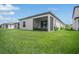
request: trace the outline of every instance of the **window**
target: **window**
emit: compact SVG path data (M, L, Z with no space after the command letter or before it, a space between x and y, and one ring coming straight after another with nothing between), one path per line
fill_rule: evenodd
M25 27L25 21L23 21L23 27Z

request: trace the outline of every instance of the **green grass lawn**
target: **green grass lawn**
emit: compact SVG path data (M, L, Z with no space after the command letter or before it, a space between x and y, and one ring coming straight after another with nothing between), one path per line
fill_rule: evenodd
M50 32L38 31L31 31L17 30L12 30L4 29L0 29L0 53L10 53L14 54L17 53L21 53L22 54L27 53L32 54L30 53L34 54L32 53L36 54L41 53L39 54L50 53L79 53L79 31L63 31L65 30L59 31Z

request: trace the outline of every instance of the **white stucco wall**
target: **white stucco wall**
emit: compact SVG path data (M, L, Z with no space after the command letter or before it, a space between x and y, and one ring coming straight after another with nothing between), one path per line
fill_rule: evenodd
M53 23L55 28L56 25L59 29L59 31L62 26L64 29L65 25L61 22L57 19L57 18L51 15L51 17L53 17Z
M7 24L8 27L7 28L10 29L14 29L14 27L15 29L14 24ZM5 28L6 29L6 24L2 24L1 27L1 28Z
M72 25L73 30L78 30L79 26L78 21L79 19L74 19L77 17L79 17L79 7L78 7L76 8L75 8L73 16Z
M55 25L56 26L59 27L59 30L62 25L64 28L64 24L59 21L58 19L53 16L49 14L44 14L46 15L42 15L30 18L21 20L20 23L20 29L29 30L33 30L33 19L43 17L50 15L51 18L52 16L53 20L53 30ZM23 21L25 21L26 27L23 27ZM48 27L48 28L50 32L49 26L50 28L49 24ZM49 20L49 17L48 18ZM49 22L48 21L48 23L49 23ZM37 25L37 24L36 23L36 25Z
M3 24L1 24L1 28L4 28Z
M48 16L48 14L44 15L42 15L30 18L22 20L21 22L20 20L20 29L29 30L33 30L33 19L43 17ZM23 21L25 21L26 25L26 27L23 27Z
M74 14L73 18L78 17L79 17L79 7L77 7L76 9L75 7Z
M8 29L14 29L15 28L14 24L9 24L8 27Z
M78 19L74 20L73 21L73 26L72 24L73 30L78 30L79 27L77 26L79 26L78 21Z
M20 22L20 29L29 30L33 30L33 18L28 18L30 19L25 19L21 21ZM25 21L25 23L26 27L23 27L23 21Z

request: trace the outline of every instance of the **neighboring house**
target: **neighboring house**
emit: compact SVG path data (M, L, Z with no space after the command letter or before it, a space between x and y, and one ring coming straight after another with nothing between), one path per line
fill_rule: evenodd
M4 29L6 28L7 29L18 29L19 27L19 22L15 22L17 23L5 23L1 24L1 28L5 28Z
M57 16L50 12L44 12L46 13L42 13L28 17L26 17L18 20L21 22L19 22L20 24L20 28L19 26L20 29L29 30L39 30L52 31L53 30L54 31L56 26L57 27L60 29L61 27L65 27L65 25Z
M10 29L14 29L14 24L12 23L4 23L0 25L2 26L1 27L5 29L5 28Z
M20 25L19 22L18 22L14 23L15 28L14 26L15 29L19 29Z
M1 25L0 23L0 27L1 29Z
M73 12L72 19L73 17L73 22L72 26L73 30L79 30L79 6L75 6Z

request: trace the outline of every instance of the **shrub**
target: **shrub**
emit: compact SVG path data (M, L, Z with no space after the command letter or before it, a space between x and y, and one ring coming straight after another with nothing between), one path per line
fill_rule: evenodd
M60 30L64 30L64 28L62 27L60 27Z
M71 26L69 25L65 25L65 30L72 30Z
M54 28L55 32L56 31L59 29L56 25Z

